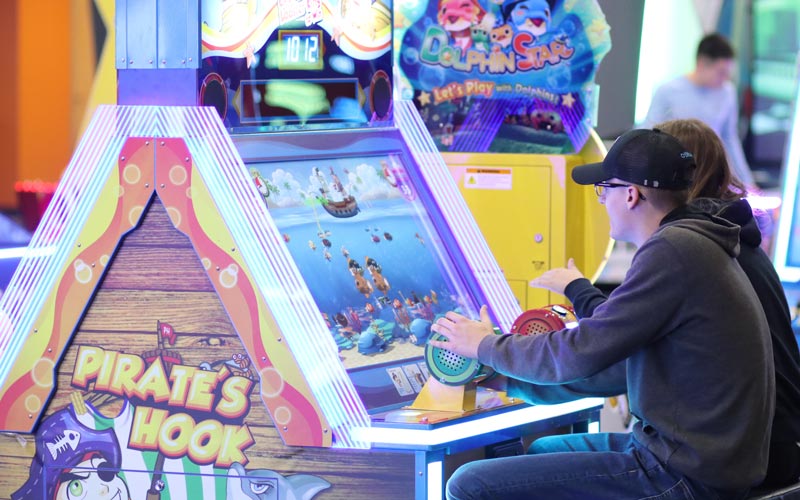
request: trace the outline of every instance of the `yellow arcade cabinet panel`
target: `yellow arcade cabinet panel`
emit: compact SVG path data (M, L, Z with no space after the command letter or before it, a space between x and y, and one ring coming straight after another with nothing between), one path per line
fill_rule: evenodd
M607 219L592 190L569 182L569 174L574 166L593 161L601 161L604 153L602 142L594 134L580 155L519 155L479 153L471 154L444 154L447 164L516 297L524 309L536 308L544 304L564 301L561 296L542 289L529 287L528 282L550 268L565 265L567 258L574 258L577 266L589 277L599 274L611 248Z
M597 97L594 75L610 45L609 28L596 0L556 1L534 0L498 2L475 0L455 15L442 16L440 12L455 12L449 0L401 4L395 24L395 53L402 76L402 96L413 100L522 307L532 308L564 299L548 292L530 288L527 283L547 269L564 265L570 256L587 276L598 276L610 248L607 220L591 189L573 184L569 177L573 166L602 160L605 149L591 126ZM469 26L467 36L459 26Z
M524 165L522 156L512 157L500 167L490 154L466 155L466 162L459 162L459 155L452 155L448 160L448 165L461 191L493 253L501 265L503 272L520 304L527 305L531 302L542 304L548 301L547 290L529 290L527 280L548 268L551 261L550 240L551 221L548 216L543 217L551 203L551 185L552 170L545 165Z

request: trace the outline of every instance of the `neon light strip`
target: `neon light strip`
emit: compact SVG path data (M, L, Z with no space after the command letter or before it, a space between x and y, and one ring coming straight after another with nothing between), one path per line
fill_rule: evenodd
M8 248L0 249L0 260L9 259L15 259L20 258L27 252L27 247L17 247L15 248Z
M782 198L783 209L780 214L773 261L777 272L783 282L795 282L800 281L800 268L787 265L787 253L792 237L794 217L800 217L800 213L796 213L796 199L798 187L798 173L800 162L800 116L800 85L798 85L795 97L795 105L791 133L788 142L788 152L782 169L784 174Z
M34 322L39 316L44 303L58 282L59 277L109 174L117 163L118 154L124 141L129 134L127 129L147 111L134 112L130 110L122 110L114 106L100 106L95 113L64 174L22 260L16 270L6 291L0 299L0 313L6 318L0 326L0 386L5 383L11 369L22 348L35 328Z
M781 198L776 196L748 195L746 198L748 202L753 209L762 210L773 210L779 208L781 205Z
M427 500L442 500L443 482L443 465L442 461L435 461L427 464Z
M492 298L493 310L502 331L509 332L513 322L522 312L519 304L513 294L476 223L441 156L427 132L416 109L411 101L399 100L394 102L397 124L403 136L409 144L411 152L418 164L427 184L434 195L445 218L452 228L461 249L468 258L472 271L485 296Z
M300 338L293 351L317 398L332 427L336 428L340 424L349 425L360 413L366 422L368 418L338 359L337 349L312 298L286 249L276 227L269 227L271 234L269 241L274 253L269 257L274 258L272 269L283 282L278 288L272 287L278 292L277 299L286 297L281 291L292 290L288 298L294 299L292 306L284 315L290 322L300 309L301 313L296 319L301 322L299 329L290 325L282 331L291 345L294 338ZM237 165L232 173L242 175L239 179L244 189L235 203L235 208L248 199L264 212L261 220L269 220L261 198L257 196L249 176L243 166ZM342 442L349 447L354 447L355 443L348 442L346 429L342 429L337 443ZM281 273L281 269L292 270L297 274ZM331 366L340 373L332 378ZM342 413L343 403L352 411ZM263 255L265 249L258 249L256 255ZM336 386L334 392L329 391L330 384ZM250 212L251 224L255 224L258 219L253 219ZM307 362L303 363L302 357L308 358ZM235 179L229 179L228 182L235 183ZM357 401L356 407L352 404Z
M603 403L603 398L587 398L571 402L554 405L544 405L528 406L515 410L482 418L454 424L436 429L416 429L375 427L356 429L358 437L373 444L388 447L395 445L401 445L405 447L426 447L443 445L463 439L548 419L566 415L572 413L601 407Z
M353 438L351 428L371 425L369 417L338 357L338 350L310 293L250 177L248 172L217 114L212 108L172 108L162 109L167 136L183 136L194 159L196 168L207 185L242 257L251 269L256 287L261 291L283 335L336 437L335 447L366 448L369 444Z

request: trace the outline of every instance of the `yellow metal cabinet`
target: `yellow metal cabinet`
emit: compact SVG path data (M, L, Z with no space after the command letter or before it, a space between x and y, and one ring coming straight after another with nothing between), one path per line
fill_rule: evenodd
M611 247L608 222L604 209L597 201L592 187L576 185L570 178L571 171L575 166L602 160L606 150L594 133L579 155L535 155L484 153L443 153L444 158L464 198L523 309L537 308L552 303L564 303L564 297L541 289L529 287L528 282L550 268L564 266L568 258L574 258L578 266L589 279L596 278L606 261Z

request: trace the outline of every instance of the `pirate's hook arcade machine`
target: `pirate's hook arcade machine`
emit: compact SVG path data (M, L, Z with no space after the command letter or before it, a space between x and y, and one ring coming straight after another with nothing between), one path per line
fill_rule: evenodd
M442 499L444 482L456 461L482 456L484 447L596 419L602 400L589 399L563 405L529 406L475 386L483 369L473 361L425 348L432 320L451 309L475 316L481 304L488 304L497 326L506 332L521 311L412 104L392 101L390 3L346 0L195 2L118 1L117 7L118 106L103 106L96 111L0 304L0 454L3 464L0 497L18 499L373 499Z

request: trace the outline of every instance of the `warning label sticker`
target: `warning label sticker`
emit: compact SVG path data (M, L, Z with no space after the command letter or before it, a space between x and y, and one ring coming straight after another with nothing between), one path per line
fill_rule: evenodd
M466 169L464 177L464 187L467 189L481 189L508 190L512 190L512 168L471 167Z

